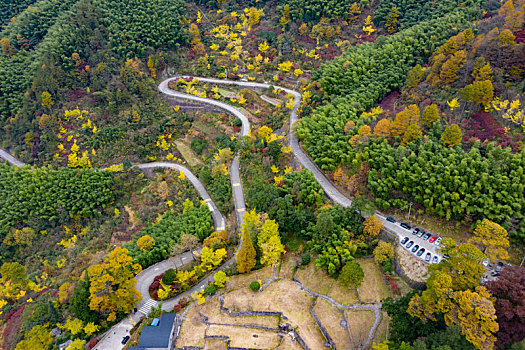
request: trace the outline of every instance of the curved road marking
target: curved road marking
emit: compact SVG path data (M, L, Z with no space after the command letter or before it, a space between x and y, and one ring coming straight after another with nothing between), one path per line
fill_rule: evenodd
M290 114L289 139L289 144L294 155L304 168L310 170L328 198L345 208L351 206L352 201L343 194L328 180L324 174L306 154L302 149L294 133L293 128L298 119L297 113L302 97L300 93L290 89L273 85L274 87L294 96L294 106ZM189 100L218 107L242 121L241 137L246 136L250 129L250 123L247 117L238 109L228 104L215 100L200 97L172 90L168 86L168 82L182 78L196 78L200 81L209 83L240 86L250 88L268 89L270 85L261 83L234 81L220 79L183 76L177 76L163 80L158 87L159 91L165 95L180 100ZM183 172L196 189L201 197L209 206L214 222L216 231L222 230L226 227L224 218L200 181L190 170L181 165L168 162L157 162L135 165L140 169L163 168L177 169ZM239 231L243 221L243 214L246 209L244 195L239 170L239 153L237 152L232 160L229 171L232 192ZM148 286L147 280L160 268L165 269L170 268L168 259L150 267L137 276L137 286L141 289ZM0 148L0 157L15 166L22 166L25 164ZM400 237L407 233L400 232L398 228L387 222L385 217L377 213L375 215L384 223L386 227ZM183 294L200 289L209 278L207 278ZM151 304L148 291L145 297L137 306ZM166 301L169 310L182 295ZM117 343L113 342L112 348L105 347L102 340L96 348L101 349L115 349ZM376 321L370 332L377 327L377 316ZM220 267L222 268L233 260L231 259ZM127 318L120 323L129 322ZM118 332L122 327L115 327ZM124 347L119 343L118 348Z

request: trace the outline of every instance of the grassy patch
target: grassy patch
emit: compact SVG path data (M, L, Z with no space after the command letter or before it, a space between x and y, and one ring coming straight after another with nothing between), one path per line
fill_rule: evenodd
M227 350L229 349L228 344L228 340L222 339L206 339L204 349L223 350Z
M293 341L290 337L287 336L282 338L280 346L276 347L275 350L303 350L303 349L297 341Z
M388 316L387 312L382 311L381 314L381 320L379 325L374 335L373 342L378 343L384 342L384 341L388 339L388 325L390 321L390 319Z
M195 306L195 312L204 314L208 317L208 321L213 323L234 324L252 325L256 325L274 328L278 328L279 321L278 317L253 317L249 316L243 317L232 317L227 313L220 310L220 303L217 298L213 298L208 300L202 305Z
M346 310L345 312L348 323L352 337L354 348L362 348L366 343L368 336L370 330L373 325L375 320L375 316L374 312L370 311L352 311Z
M359 260L357 261L362 268L365 276L362 284L359 288L359 297L362 302L377 302L390 296L389 290L387 286L382 279L381 272L379 268L373 259L365 259L363 260Z
M188 163L192 168L201 164L201 162L191 148L191 147L184 142L179 140L178 139L175 143L177 147L177 148L181 153L183 157Z
M407 250L403 248L399 245L397 245L396 250L398 260L400 265L403 269L407 277L414 281L419 282L423 282L429 277L428 270L428 264L416 257Z
M309 289L316 292L327 295L339 302L346 305L352 305L358 303L357 291L353 290L349 290L340 285L339 281L329 276L324 270L317 267L312 261L309 265L298 268L296 275L296 279L300 281ZM365 274L365 281L366 279L366 272Z
M303 240L296 236L292 233L288 233L284 238L284 242L283 243L288 247L288 251L292 252L296 252L303 249L304 244L304 240Z
M318 299L316 304L314 308L314 311L321 322L326 329L333 340L335 344L337 349L348 349L352 348L352 346L349 335L347 329L341 326L340 324L344 319L342 312L330 303L322 299Z
M252 272L248 274L241 274L230 277L229 281L227 282L226 287L229 289L248 288L248 285L253 281L257 281L261 280L262 281L271 279L273 276L273 268L269 266L260 269Z
M292 279L294 270L295 268L295 264L290 260L284 260L286 261L282 261L279 272L278 277L285 279Z

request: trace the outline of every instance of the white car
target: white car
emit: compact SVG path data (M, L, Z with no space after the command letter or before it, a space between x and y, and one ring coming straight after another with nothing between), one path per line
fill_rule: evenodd
M439 237L434 243L435 245L440 246L441 240L442 242L442 237Z
M488 267L489 263L489 259L487 258L483 260L482 263L482 264L484 267Z

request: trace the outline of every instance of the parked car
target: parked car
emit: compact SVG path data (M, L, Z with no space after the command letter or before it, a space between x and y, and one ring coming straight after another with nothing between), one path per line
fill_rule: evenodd
M426 240L430 238L432 236L430 235L432 234L428 233L423 236L423 240Z
M411 229L411 225L410 227L407 223L402 223L399 225L405 229L409 230Z
M414 253L419 249L419 245L415 245L412 249L411 252Z
M123 345L127 343L127 342L130 338L130 335L128 335L126 336L122 339L121 345L122 343Z
M425 251L424 247L423 249L422 247L417 253L416 255L419 257L422 256L422 255Z
M396 223L396 221L393 217L389 216L385 218L387 219L386 220L393 223Z
M495 268L494 267L494 263L489 263L488 267L491 269Z
M451 257L447 254L444 254L443 257L444 259L448 259Z
M418 234L420 231L420 230L421 229L417 228L411 233L414 235Z
M407 249L411 247L412 247L412 246L414 243L414 241L410 241L406 246Z
M408 237L404 237L402 241L401 240L401 245L403 245L410 239Z
M500 273L496 271L494 271L490 274L495 277L500 275Z
M438 262L438 258L439 257L435 256L434 257L432 260L432 264L437 264Z
M432 261L431 260L431 254L429 253L427 253L425 257L425 261L428 262Z
M429 240L429 243L434 243L436 240L436 236L432 236Z
M504 265L501 261L499 262L497 262L497 264L495 268L495 271L499 273L502 269Z
M442 240L442 239L440 236L435 242L436 245L439 246L440 246L440 244Z
M483 260L482 263L482 264L484 267L488 267L489 263L489 259L487 258Z

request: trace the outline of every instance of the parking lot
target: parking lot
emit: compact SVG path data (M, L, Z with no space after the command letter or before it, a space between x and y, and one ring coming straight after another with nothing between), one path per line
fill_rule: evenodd
M395 233L398 237L400 244L407 236L408 240L403 244L402 243L403 248L411 252L415 256L428 263L425 259L427 257L427 253L430 253L430 263L439 263L443 257L438 251L439 247L436 243L429 243L430 237L435 236L437 240L440 237L429 232L430 236L427 240L424 239L426 233L418 237L418 234L413 234L413 230L417 228L412 226L409 230L401 226L401 222L394 222L388 221L386 217L378 215L377 216L382 222L386 229ZM423 249L424 250L420 256L415 255ZM414 252L411 251L417 246L417 250ZM411 245L407 249L407 244ZM435 258L435 257L437 257L437 262Z

